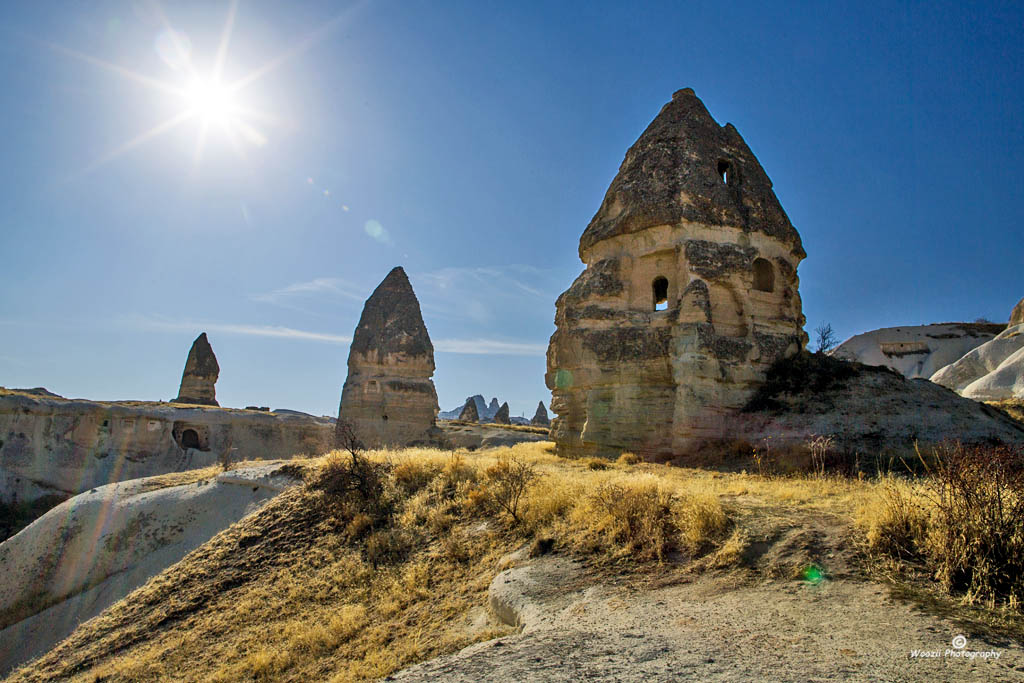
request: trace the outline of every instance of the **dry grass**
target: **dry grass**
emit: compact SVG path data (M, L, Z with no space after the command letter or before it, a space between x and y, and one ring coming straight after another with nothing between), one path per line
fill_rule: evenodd
M906 546L918 533L910 515L917 489L892 478L774 477L655 465L624 456L601 464L558 458L549 443L541 442L467 453L424 449L367 452L364 469L355 468L349 455L337 453L307 461L307 484L284 492L256 514L229 528L76 632L54 650L12 676L11 681L64 679L88 681L189 680L360 680L380 678L417 661L451 652L507 630L483 619L487 588L508 553L524 545L587 557L589 567L643 571L652 566L733 570L742 564L752 538L764 536L766 518L780 529L827 517L858 522L875 550ZM904 485L888 509L874 503Z

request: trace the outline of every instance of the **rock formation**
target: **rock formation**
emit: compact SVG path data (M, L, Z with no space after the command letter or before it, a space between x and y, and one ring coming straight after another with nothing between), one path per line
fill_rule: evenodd
M344 423L350 424L358 438L366 447L404 446L429 443L435 440L438 434L435 422L438 411L437 395L431 377L435 369L432 344L422 318L419 304L404 270L396 266L367 299L353 339L348 360L348 375L343 388L339 411L339 428Z
M204 331L194 342L188 355L181 382L178 396L171 402L218 406L215 395L215 384L219 375L219 365Z
M928 325L881 328L853 336L830 352L833 357L863 363L869 365L889 367L909 378L930 378L938 371L978 347L991 340L1005 329L1005 325L989 323L941 323Z
M729 438L729 417L743 406L764 379L767 368L778 359L796 354L806 344L796 268L805 255L799 236L772 191L772 183L733 125L719 126L690 88L676 93L628 152L598 211L581 237L579 254L587 268L556 302L556 329L548 347L546 382L552 393L552 435L561 454L579 455L629 450L651 458L690 451L705 441Z
M26 502L54 495L62 498L110 483L216 465L223 450L232 447L235 460L285 459L300 454L315 455L328 451L334 439L334 420L288 411L276 413L138 402L102 402L9 392L0 392L0 502Z
M529 424L536 426L549 426L550 422L548 414L543 402L544 401L540 401L534 416Z
M1009 322L1009 326L1024 324L1024 298L1022 298L1016 305L1012 311Z
M473 397L468 397L463 408L458 417L459 420L465 422L479 422L479 413L476 402Z
M498 411L500 407L498 401L496 397L492 397L490 403L488 404L485 417L491 419L495 416Z
M504 402L499 408L494 415L492 421L497 424L510 424L509 407L507 402Z
M1024 299L1012 310L1009 326L997 336L973 349L954 362L942 368L931 376L932 381L955 391L965 397L981 401L1002 401L1012 399L1024 399Z

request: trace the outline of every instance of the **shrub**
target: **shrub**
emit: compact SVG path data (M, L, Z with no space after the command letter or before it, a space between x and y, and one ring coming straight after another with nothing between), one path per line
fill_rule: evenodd
M582 512L587 531L602 545L616 546L638 559L662 559L674 546L675 527L672 511L672 496L653 484L630 486L615 484L603 484L589 498Z
M965 591L968 602L1006 600L1012 605L1020 605L1024 597L1024 446L966 447L958 444L943 450L935 479L935 500L938 524L929 533L929 555L940 581L951 591Z
M499 510L503 511L509 515L514 523L519 524L521 511L520 507L523 497L531 483L539 476L533 465L514 456L504 456L486 470L485 475L488 491L492 500Z
M861 523L866 529L866 545L871 552L902 558L918 557L924 551L929 525L930 504L925 500L920 500L905 486L890 484L881 493L878 500L860 511Z
M617 460L617 463L621 465L634 465L639 463L643 460L639 456L631 452L623 452Z
M588 469L597 471L604 470L608 469L609 465L607 461L599 458L589 458L584 461Z

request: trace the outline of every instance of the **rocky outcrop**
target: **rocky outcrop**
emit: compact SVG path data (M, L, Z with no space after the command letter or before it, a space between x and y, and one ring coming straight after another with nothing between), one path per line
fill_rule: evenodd
M181 382L178 395L172 402L193 404L218 406L215 393L215 384L219 375L219 365L204 331L194 342L188 355Z
M834 357L871 365L888 367L910 378L930 378L939 370L956 361L972 350L991 340L1005 329L1005 325L989 323L942 323L920 326L906 326L883 328L859 334L845 341L829 353Z
M295 466L268 465L220 474L184 485L168 485L152 479L139 479L100 487L67 500L0 545L0 567L7 579L0 583L0 643L18 643L18 647L0 648L0 676L24 661L44 653L70 633L80 623L89 620L226 527L258 509L284 489L302 482Z
M777 451L785 447L804 447L815 437L832 437L830 448L838 452L860 457L863 462L887 454L913 457L915 447L929 447L954 439L966 444L1024 443L1024 426L999 411L981 403L963 398L943 387L924 379L909 379L888 368L839 360L832 357L805 353L772 366L766 382L742 411L732 418L731 433L734 440Z
M459 421L470 422L479 422L479 413L476 402L473 397L468 397L463 408L458 417Z
M496 412L492 418L492 422L498 424L510 424L509 407L508 403L504 402Z
M993 339L975 348L956 361L944 367L932 376L931 380L972 399L986 401L998 401L1024 397L1024 322L1009 327Z
M493 397L488 405L486 410L482 417L486 419L493 419L497 413L500 408L498 401L496 397Z
M580 239L579 254L587 268L556 302L556 328L548 347L546 383L552 391L552 435L561 454L574 455L631 451L653 458L692 451L706 441L729 438L729 421L760 385L773 361L796 354L806 344L796 268L805 255L800 239L772 191L771 182L733 125L719 126L690 89L677 92L628 152L598 211Z
M536 426L549 426L550 422L548 414L543 402L544 401L540 401L534 416L529 424Z
M438 408L436 392L431 378L435 369L432 344L423 321L419 304L406 274L401 267L395 267L367 299L353 338L348 359L348 375L343 388L339 412L339 430L344 423L350 425L361 443L372 448L433 443L439 435L435 424Z
M135 402L99 402L54 398L7 391L0 393L0 502L29 501L48 495L68 496L110 483L214 465L226 448L234 461L288 458L300 454L314 455L328 451L333 440L334 421L298 413L282 414L215 408L186 407L170 404Z
M1021 324L1024 324L1024 298L1022 298L1016 305L1012 311L1009 322L1009 326L1013 326Z

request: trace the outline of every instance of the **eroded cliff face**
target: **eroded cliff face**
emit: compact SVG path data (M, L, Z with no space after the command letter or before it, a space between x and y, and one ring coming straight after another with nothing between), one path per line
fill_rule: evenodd
M297 454L316 455L330 450L335 426L331 420L307 416L214 408L190 408L158 403L126 402L109 403L65 399L7 392L0 396L0 502L28 501L55 494L64 497L110 483L218 464L218 457L229 447L232 461L288 458Z
M806 342L796 268L805 255L798 235L773 194L770 180L733 126L719 126L690 89L677 92L628 153L599 210L581 238L580 255L587 267L556 303L556 330L548 347L546 383L552 391L552 436L563 455L605 454L632 451L649 458L687 453L704 442L729 438L729 421L760 385L770 364L800 351Z
M343 388L339 412L339 425L346 423L352 426L356 436L366 447L405 446L437 442L440 437L435 421L439 409L435 389L431 379L435 368L432 345L423 320L418 302L403 268L395 267L367 300L353 338L348 361L348 375Z

